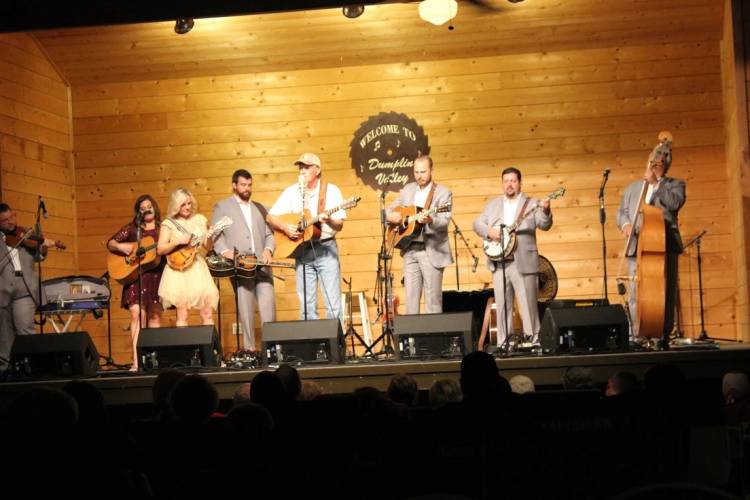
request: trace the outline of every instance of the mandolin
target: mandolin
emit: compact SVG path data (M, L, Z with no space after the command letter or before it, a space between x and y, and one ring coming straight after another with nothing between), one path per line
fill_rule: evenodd
M202 242L202 238L194 234L190 234L190 242L186 244L177 247L167 255L167 262L171 269L182 271L188 268L194 262L198 248ZM211 237L216 236L233 223L231 218L224 216L217 223L210 227L207 233ZM187 232L182 226L177 225L178 229L184 232Z
M451 211L451 204L445 204L425 210L419 211L418 207L414 206L402 207L397 207L393 210L402 214L402 222L399 224L389 224L387 236L387 241L389 245L389 252L396 248L405 250L409 245L421 232L424 225L416 222L420 215L431 216L437 213L445 213Z
M143 253L140 257L137 255L138 245L134 245L133 249L127 256L120 253L110 252L107 256L107 269L111 278L124 286L128 285L138 278L138 267L140 262L141 271L144 272L152 269L158 266L161 262L161 258L156 251L157 244L153 237L148 236L140 239L140 247Z
M285 214L277 216L280 221L285 224L297 225L297 231L303 235L295 240L288 237L283 231L275 230L274 235L276 243L274 254L281 258L290 258L294 256L302 244L309 241L320 237L321 231L319 223L321 215L325 214L328 216L340 210L345 210L356 207L362 197L351 197L342 204L327 210L313 217L309 209L305 209L302 214L298 213Z
M516 231L523 221L538 210L539 204L529 209L519 217L517 221L511 225L500 228L502 232L502 237L500 241L489 240L485 239L483 243L483 248L485 253L490 260L496 261L507 260L511 258L516 248L517 243L516 238ZM545 198L550 200L558 198L564 195L565 191L565 187L560 187Z

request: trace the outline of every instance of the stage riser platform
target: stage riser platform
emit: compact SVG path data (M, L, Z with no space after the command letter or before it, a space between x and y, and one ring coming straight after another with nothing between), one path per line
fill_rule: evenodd
M520 374L529 376L537 386L560 387L566 369L573 366L591 367L596 384L604 384L611 375L619 371L630 371L642 380L646 370L658 363L667 363L679 366L689 380L719 378L728 371L747 371L750 367L750 348L740 344L729 344L715 350L673 350L669 351L545 356L527 356L498 358L497 363L502 375L507 378ZM447 378L458 380L460 373L460 360L436 360L432 361L388 361L306 367L298 367L301 377L319 383L326 393L347 393L366 385L385 391L392 376L401 373L408 373L415 377L421 390L428 390L435 380ZM101 390L108 404L141 404L151 402L151 390L156 374L117 374L104 372L95 378L86 378ZM231 399L239 384L251 381L260 370L234 370L230 371L200 371L215 385L222 399ZM37 386L60 387L71 379L9 381L0 385L0 400L4 405L16 394Z

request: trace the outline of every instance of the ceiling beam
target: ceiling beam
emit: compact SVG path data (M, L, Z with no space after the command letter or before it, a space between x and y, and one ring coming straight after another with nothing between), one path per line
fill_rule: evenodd
M355 4L372 5L390 3L405 3L409 0L373 0L363 1L341 0L85 0L62 1L37 0L3 0L0 4L0 32L12 32L75 27L140 23L175 20L179 18L204 18L334 8Z

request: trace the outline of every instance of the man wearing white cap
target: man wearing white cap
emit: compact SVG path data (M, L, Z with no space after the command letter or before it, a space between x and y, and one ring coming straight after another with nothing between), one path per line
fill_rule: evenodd
M314 218L320 213L320 238L303 243L295 254L297 278L297 292L301 306L301 319L318 319L317 302L317 285L319 281L324 297L327 318L341 319L341 293L339 256L335 236L342 228L346 214L342 209L327 216L324 211L343 204L343 195L338 187L321 179L321 162L318 156L312 153L305 153L294 163L299 169L299 183L286 188L270 210L267 221L272 228L283 233L291 240L299 240L302 236L297 225L286 223L277 216L292 213L302 213L306 208Z

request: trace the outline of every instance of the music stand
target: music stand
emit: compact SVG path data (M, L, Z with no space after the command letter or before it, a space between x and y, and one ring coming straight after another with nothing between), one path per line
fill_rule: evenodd
M699 292L699 300L700 314L701 330L697 339L703 341L712 340L707 333L705 329L703 295L702 272L701 241L703 237L708 231L704 229L686 244L682 248L685 249L695 244L697 253L698 276Z

